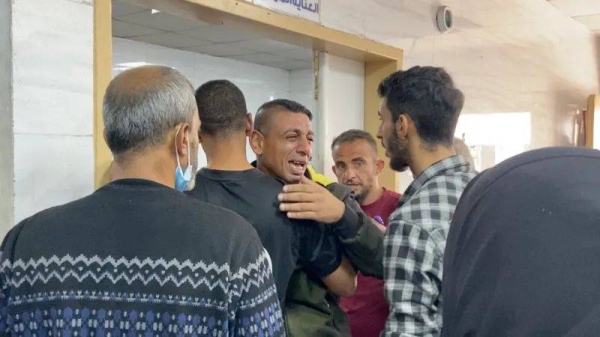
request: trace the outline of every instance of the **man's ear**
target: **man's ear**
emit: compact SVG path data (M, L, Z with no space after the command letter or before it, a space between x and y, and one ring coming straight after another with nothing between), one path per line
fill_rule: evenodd
M404 140L407 138L409 131L409 126L411 122L410 118L405 114L401 114L396 122L394 126L395 128L396 133L399 139Z
M379 175L381 173L385 166L385 162L381 159L378 158L376 161L375 165L376 169L376 174Z
M256 156L258 156L262 155L264 148L264 136L259 132L253 129L250 135L250 145L252 149Z
M245 126L245 133L247 137L251 137L251 136L253 129L253 118L251 113L249 113L246 115Z
M182 157L187 158L188 152L190 149L188 145L192 143L191 135L192 129L190 123L182 123L175 132L175 136L174 140L176 145L178 154Z

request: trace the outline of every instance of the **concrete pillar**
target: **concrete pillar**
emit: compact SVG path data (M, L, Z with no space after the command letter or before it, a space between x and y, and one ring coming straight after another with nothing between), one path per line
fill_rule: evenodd
M20 0L16 1L0 0L0 44L3 49L0 55L0 124L1 131L0 150L0 231L2 235L13 225L43 209L68 202L93 192L94 179L93 116L93 0Z

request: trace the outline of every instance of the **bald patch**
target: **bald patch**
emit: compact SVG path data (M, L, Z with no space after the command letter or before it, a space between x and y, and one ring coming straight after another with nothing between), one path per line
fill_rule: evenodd
M116 76L111 83L108 89L112 92L117 92L122 95L126 95L148 90L154 88L159 84L164 82L164 81L171 73L169 68L161 66L143 66L136 68L127 70Z

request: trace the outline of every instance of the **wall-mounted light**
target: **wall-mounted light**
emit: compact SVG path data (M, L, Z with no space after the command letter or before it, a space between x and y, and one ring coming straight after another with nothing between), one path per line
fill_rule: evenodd
M440 6L437 11L436 18L437 26L440 31L440 32L445 33L449 31L453 28L454 25L453 20L453 14L449 6Z

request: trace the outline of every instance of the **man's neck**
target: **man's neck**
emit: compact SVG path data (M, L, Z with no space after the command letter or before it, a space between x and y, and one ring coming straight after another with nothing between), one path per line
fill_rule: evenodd
M456 154L452 147L448 147L441 145L437 145L432 149L418 143L416 150L412 152L415 155L411 156L411 163L410 168L412 173L415 178L428 168L438 162L445 159L456 155Z
M169 158L168 154L158 151L151 153L133 154L115 161L112 166L111 179L112 181L124 179L140 179L152 181L169 187L174 188L175 184L175 165L166 165L164 163L175 162L174 158Z
M381 198L384 192L384 188L382 187L377 183L373 187L369 193L361 202L361 206L369 205L373 203L374 203Z
M246 156L246 148L245 146L246 136L236 136L225 140L210 138L203 137L202 145L207 157L207 168L215 170L230 171L244 171L252 168Z
M267 176L278 179L280 178L278 177L266 166L265 166L263 162L257 158L256 164L256 168L260 171Z

